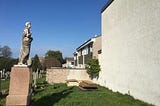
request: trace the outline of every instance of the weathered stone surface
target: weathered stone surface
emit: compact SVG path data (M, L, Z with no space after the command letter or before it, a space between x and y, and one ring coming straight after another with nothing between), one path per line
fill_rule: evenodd
M29 105L30 100L30 96L31 80L31 69L26 67L12 67L11 74L10 85L9 90L9 94L6 99L6 106L17 106L21 105L25 106Z
M74 79L78 81L83 80L90 80L89 76L86 71L85 69L67 69L59 68L56 68L52 69L47 69L46 77L46 81L49 83L66 83L66 80Z
M26 95L11 95L7 96L7 101L6 106L28 106L29 105L30 97Z
M79 81L78 81L74 79L68 79L70 80L66 80L67 86L79 86Z
M67 77L69 73L69 69L61 69L57 68L59 69L47 69L46 77L46 81L49 83L65 83L67 79Z

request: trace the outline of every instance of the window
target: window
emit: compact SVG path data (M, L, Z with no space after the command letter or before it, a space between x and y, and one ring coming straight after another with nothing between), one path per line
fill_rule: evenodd
M85 47L82 51L82 55L87 55L88 53L88 47Z
M71 65L74 65L74 62L71 62Z
M78 51L78 56L81 56L82 55L82 51Z

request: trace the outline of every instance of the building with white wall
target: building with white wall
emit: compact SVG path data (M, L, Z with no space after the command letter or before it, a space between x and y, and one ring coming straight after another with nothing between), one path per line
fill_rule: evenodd
M62 65L64 68L74 68L74 58L72 57L67 57L66 59L65 57L66 63Z
M114 91L118 91L125 94L126 93L133 96L133 97L155 105L160 105L160 0L109 0L109 1L102 11L102 46L101 71L99 76L98 83L111 89Z
M94 58L98 59L99 54L101 54L101 36L97 36L96 34L96 36L92 38L85 42L77 48L75 54L74 52L75 67L80 68L85 68L85 66L88 60Z

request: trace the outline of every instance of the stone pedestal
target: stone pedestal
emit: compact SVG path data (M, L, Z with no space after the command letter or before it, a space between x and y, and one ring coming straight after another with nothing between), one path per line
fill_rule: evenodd
M31 92L30 94L31 88L31 74L32 72L30 68L26 67L12 67L11 74L10 84L9 89L9 94L6 99L6 106L28 106L30 102L31 96Z

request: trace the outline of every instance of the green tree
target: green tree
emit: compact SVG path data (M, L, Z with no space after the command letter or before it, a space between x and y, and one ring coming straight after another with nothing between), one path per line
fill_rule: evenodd
M12 54L11 49L10 47L5 45L6 46L0 47L0 56L5 57L11 57Z
M101 70L100 67L98 59L90 59L87 63L86 65L87 73L90 75L91 79L96 78L100 77L99 76L99 71Z
M36 72L38 68L39 71L42 67L38 56L37 54L36 54L33 59L32 64L32 71Z
M18 63L18 59L16 59L5 57L0 57L0 70L5 69L5 70L9 70L10 71L12 66Z
M45 58L52 58L57 59L62 65L64 63L63 56L62 58L62 53L60 51L56 51L50 50L45 54Z

